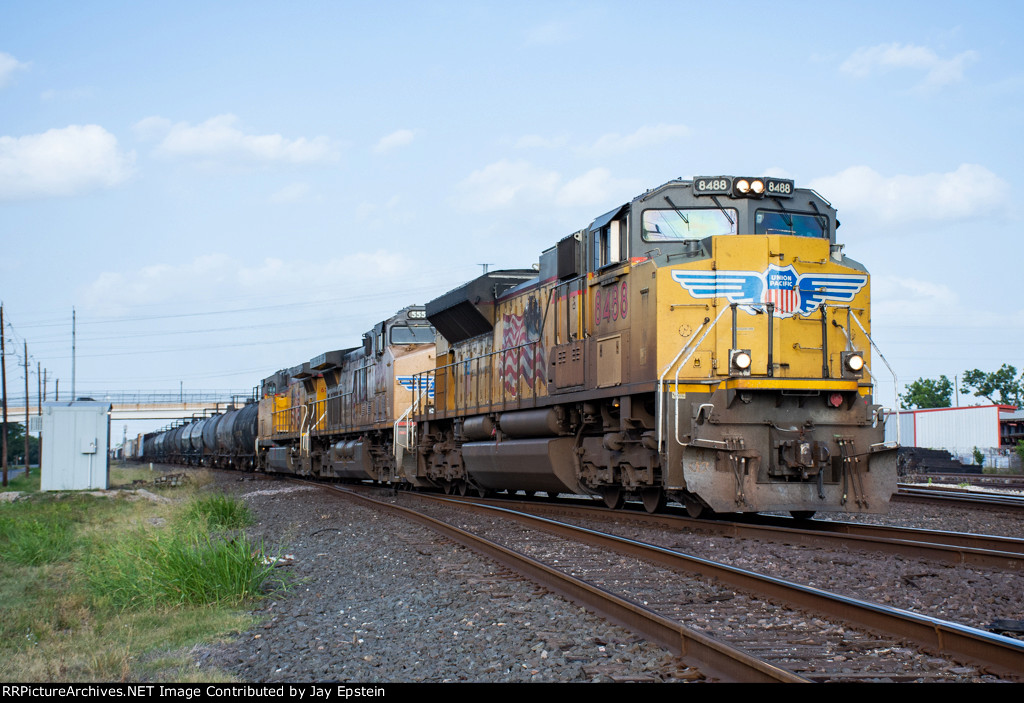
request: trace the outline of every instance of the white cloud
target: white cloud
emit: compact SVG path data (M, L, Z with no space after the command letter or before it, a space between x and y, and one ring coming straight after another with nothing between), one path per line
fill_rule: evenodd
M638 181L612 178L610 170L603 168L594 168L582 175L569 181L559 189L556 198L556 204L564 206L602 206L612 202L625 200L632 197L642 190L642 186Z
M132 173L135 153L119 151L116 137L98 125L72 125L62 129L53 129L41 134L18 137L0 136L0 200L18 200L42 197L70 196L101 188L112 187L126 180Z
M556 149L565 147L569 139L564 135L550 138L537 135L526 135L516 140L515 148L529 148Z
M634 197L642 188L640 181L614 178L607 168L594 168L578 176L567 179L557 172L542 168L523 160L515 161L502 160L474 172L457 186L457 204L466 210L483 211L526 205L542 205L568 208L601 206Z
M155 141L163 138L171 129L173 124L169 119L157 116L147 117L131 126L137 138L143 141Z
M944 283L937 283L900 276L875 274L872 278L872 297L874 305L874 317L905 318L909 316L917 320L922 310L942 310L944 315L949 315L960 308L960 302L957 294Z
M917 175L898 175L886 177L867 166L853 166L835 175L813 180L809 185L833 201L842 204L841 210L884 222L897 223L912 221L943 221L1004 214L1010 194L1009 184L985 167L974 164L964 164L952 172Z
M223 254L204 255L187 262L146 266L128 270L103 272L78 295L84 308L112 315L124 314L131 307L175 302L177 306L194 303L208 305L210 300L227 301L250 298L266 300L267 281L273 281L276 290L289 291L304 290L304 297L310 301L336 297L384 279L391 280L407 275L412 268L411 262L400 253L382 251L364 252L317 261L317 271L322 280L335 282L332 286L320 287L310 286L309 261L301 257L294 259L267 258L255 265L248 265Z
M0 51L0 88L5 87L15 72L19 70L25 70L29 67L29 63L20 62L12 56Z
M269 198L270 202L274 204L291 204L303 201L307 198L311 191L309 184L300 182L296 182L288 185L271 194Z
M858 77L865 77L879 71L886 71L894 69L911 69L925 72L925 77L921 86L927 88L936 88L962 81L965 67L979 57L976 51L965 51L949 59L941 59L931 48L894 43L860 48L841 64L840 71Z
M555 193L560 181L559 173L548 171L521 160L515 161L502 160L474 172L457 186L459 203L466 209L478 211L507 207L518 201L525 199L534 201L548 199Z
M40 94L40 98L45 101L67 100L68 101L79 100L93 97L93 92L91 88L73 88L75 89L61 90L47 89Z
M641 127L631 134L623 135L616 133L605 134L596 140L594 144L580 150L590 154L600 155L626 152L662 144L689 136L691 132L689 128L680 124L658 124L653 126L647 125Z
M172 123L164 117L148 117L133 125L137 135L143 139L160 139L156 153L177 157L189 157L210 160L243 160L261 162L281 162L301 164L334 161L337 157L337 147L326 137L288 139L279 134L257 135L246 134L237 127L239 120L235 115L225 114L211 118L200 124L194 126L187 122Z
M376 153L385 153L392 150L409 145L413 142L415 136L413 130L404 129L400 129L380 139L372 150Z

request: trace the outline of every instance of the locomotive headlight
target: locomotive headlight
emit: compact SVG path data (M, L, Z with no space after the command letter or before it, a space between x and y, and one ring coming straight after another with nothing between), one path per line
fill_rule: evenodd
M735 349L730 351L730 365L733 372L745 375L749 375L752 361L750 352L749 350Z
M756 195L760 195L763 194L765 190L765 186L763 181L759 180L753 180L750 185L750 191Z
M849 378L859 378L863 376L865 365L865 361L862 353L857 351L842 352L842 356L843 376Z
M750 192L751 188L750 182L745 179L740 179L735 183L736 190L740 193L745 195Z

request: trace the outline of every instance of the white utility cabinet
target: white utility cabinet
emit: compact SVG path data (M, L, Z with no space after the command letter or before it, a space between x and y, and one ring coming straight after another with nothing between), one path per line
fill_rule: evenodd
M41 490L68 490L107 489L109 482L109 454L110 402L80 400L68 402L48 402L43 405L42 422Z

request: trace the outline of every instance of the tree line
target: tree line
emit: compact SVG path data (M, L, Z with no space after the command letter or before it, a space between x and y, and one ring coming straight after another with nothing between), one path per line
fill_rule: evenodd
M7 425L7 435L8 463L9 467L21 466L24 462L24 424L9 421ZM39 438L29 434L29 465L37 465L39 461Z
M986 372L976 369L965 371L961 380L960 393L972 393L975 397L984 398L994 404L1001 404L1019 407L1024 405L1024 373L1019 375L1015 366L1004 364L995 372ZM902 406L909 409L921 409L950 407L953 390L953 384L944 374L937 379L921 378L905 386L905 392L899 396Z

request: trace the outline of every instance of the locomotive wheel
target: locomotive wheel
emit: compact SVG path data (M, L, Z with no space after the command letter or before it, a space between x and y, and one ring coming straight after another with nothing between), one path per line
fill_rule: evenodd
M641 490L641 497L645 510L649 513L656 513L664 509L667 503L667 498L664 492L659 488L649 488Z
M608 486L600 489L600 493L605 504L610 509L619 509L624 505L626 495L622 487L618 486Z
M812 518L817 512L813 510L796 510L790 512L791 517L797 520L808 520Z
M443 484L443 490L446 495L452 495L454 488L453 483L449 481L445 481Z
M465 497L467 495L469 488L467 482L463 481L458 481L456 485L456 489L459 496Z
M688 515L692 518L696 518L700 517L704 510L704 506L695 499L688 497L684 497L684 504Z

